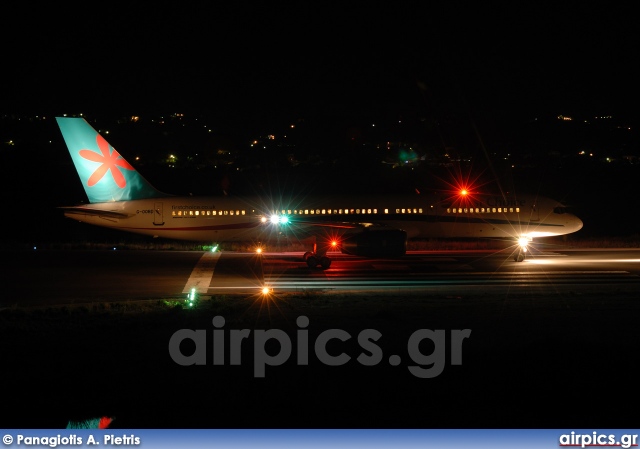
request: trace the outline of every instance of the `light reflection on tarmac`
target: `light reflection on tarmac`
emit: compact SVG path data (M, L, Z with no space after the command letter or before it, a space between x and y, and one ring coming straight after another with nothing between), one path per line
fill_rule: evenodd
M265 285L283 294L288 292L363 293L370 295L492 295L501 296L573 294L636 293L640 287L640 249L582 249L578 250L532 251L524 262L516 263L508 251L414 251L399 259L368 259L334 253L329 254L333 261L329 269L309 269L302 260L302 253L262 253L225 252L205 257L205 252L189 251L45 251L4 252L4 258L8 263L1 276L5 291L0 307L107 301L152 300L183 297L185 292L196 285L202 295L233 294L254 294Z

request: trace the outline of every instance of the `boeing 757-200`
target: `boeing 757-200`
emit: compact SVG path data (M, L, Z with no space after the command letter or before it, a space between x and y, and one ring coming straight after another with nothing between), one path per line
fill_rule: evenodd
M335 249L347 254L369 257L397 257L405 255L408 239L485 237L490 238L512 238L521 247L513 259L523 261L527 244L534 238L569 234L582 229L583 222L558 201L535 195L487 195L476 192L461 192L457 195L420 195L352 196L348 195L288 198L218 196L210 197L176 196L158 191L101 136L83 117L57 117L56 119L90 203L62 208L65 216L90 224L156 237L214 243L237 241L266 242L284 235L314 245L303 257L309 267L329 268L331 261L326 255L328 250Z

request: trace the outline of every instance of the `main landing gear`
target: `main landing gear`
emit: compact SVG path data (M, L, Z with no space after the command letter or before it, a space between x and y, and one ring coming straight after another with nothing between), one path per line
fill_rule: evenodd
M319 254L317 251L317 244L314 243L313 251L308 251L303 255L303 259L307 264L308 268L316 268L319 264L322 269L328 269L331 264L331 259L324 254Z

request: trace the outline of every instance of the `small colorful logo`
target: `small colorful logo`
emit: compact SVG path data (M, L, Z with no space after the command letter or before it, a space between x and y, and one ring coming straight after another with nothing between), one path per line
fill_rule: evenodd
M101 164L91 175L88 180L88 186L90 187L98 183L109 170L113 178L118 187L123 188L126 186L126 180L120 168L128 170L135 170L132 166L122 158L116 150L112 148L104 138L98 134L96 138L97 144L101 154L87 149L83 149L79 151L79 155L85 159L93 162L97 162Z

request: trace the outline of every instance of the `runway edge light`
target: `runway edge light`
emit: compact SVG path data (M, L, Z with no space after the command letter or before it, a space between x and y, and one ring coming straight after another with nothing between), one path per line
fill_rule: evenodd
M190 308L194 307L197 303L198 297L197 298L197 293L195 288L191 288L190 292L187 295L186 306Z

